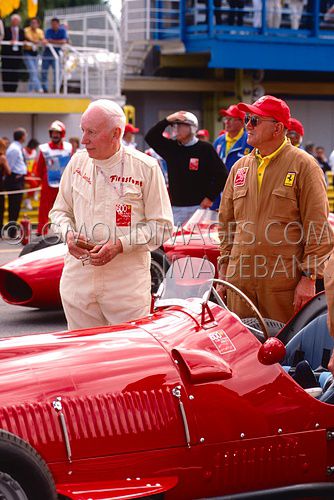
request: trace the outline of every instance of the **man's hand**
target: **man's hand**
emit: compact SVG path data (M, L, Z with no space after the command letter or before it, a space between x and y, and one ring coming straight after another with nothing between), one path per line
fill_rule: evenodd
M180 122L181 122L186 120L186 115L185 117L186 111L179 111L167 116L167 118L166 119L171 123L179 121Z
M68 246L69 253L76 258L79 259L89 258L90 255L88 250L83 248L81 248L76 244L79 239L83 241L86 240L85 236L81 235L78 233L71 231L69 231L66 236L66 242Z
M109 241L103 245L96 245L89 253L91 260L91 264L97 266L102 266L108 263L115 258L118 254L123 252L123 248L120 240L118 239L116 243Z
M213 203L209 198L205 197L200 204L200 206L202 209L206 209L211 207Z
M294 300L293 304L295 313L299 311L305 303L309 300L314 296L316 292L315 287L315 281L307 277L302 276L295 290L294 296Z

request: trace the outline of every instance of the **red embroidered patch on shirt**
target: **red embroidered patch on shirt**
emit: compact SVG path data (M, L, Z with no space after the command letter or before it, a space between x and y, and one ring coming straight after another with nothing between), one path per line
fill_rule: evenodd
M243 167L238 169L234 180L234 186L237 187L241 187L245 185L247 175L249 167Z
M127 227L131 226L131 212L132 206L128 204L117 204L116 207L116 226Z
M199 167L199 158L190 158L189 163L189 170L196 171L198 171Z

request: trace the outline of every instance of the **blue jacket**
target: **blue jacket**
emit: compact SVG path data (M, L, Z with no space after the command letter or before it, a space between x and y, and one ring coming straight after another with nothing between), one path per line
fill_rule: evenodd
M228 171L229 172L236 161L252 151L253 147L247 143L247 134L246 129L242 136L232 147L229 151L227 156L225 156L226 146L226 138L225 134L217 138L213 144L213 145L219 156L223 160ZM220 201L220 195L215 199L211 209L216 211L219 207Z
M245 130L244 133L240 139L235 143L229 151L227 157L225 157L226 145L226 138L225 134L218 137L215 141L213 145L217 152L219 156L224 162L229 172L236 161L252 151L253 147L247 143L247 133Z

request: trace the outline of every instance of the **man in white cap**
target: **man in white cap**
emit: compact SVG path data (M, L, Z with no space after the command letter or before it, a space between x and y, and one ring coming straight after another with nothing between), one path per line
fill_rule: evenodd
M121 143L125 125L125 115L119 104L102 98L90 104L81 119L82 143L87 148L76 152L68 164L62 177L58 195L50 214L54 229L62 234L63 240L67 242L69 252L66 257L60 285L60 291L69 329L92 327L133 320L149 314L151 300L150 251L160 246L169 235L173 225L171 208L164 180L156 160L132 148L124 148Z
M184 224L198 208L210 208L215 198L223 189L228 175L224 164L210 143L199 140L195 135L198 128L198 120L194 114L186 111L179 111L170 115L151 128L145 137L146 142L167 162L169 185L169 190L173 211L174 221L176 225ZM171 139L164 137L164 130L171 124L175 131L175 137Z

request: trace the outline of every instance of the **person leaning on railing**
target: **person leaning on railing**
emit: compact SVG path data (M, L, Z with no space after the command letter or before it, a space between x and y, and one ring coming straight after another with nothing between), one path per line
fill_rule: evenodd
M23 52L24 56L24 60L29 74L28 91L31 92L33 91L42 93L43 89L39 78L38 71L38 46L42 44L43 46L47 43L44 37L44 33L40 26L39 20L36 18L31 18L29 26L24 29L25 40L31 43L25 44Z
M45 34L45 38L49 44L52 44L57 54L59 54L62 45L66 44L68 41L68 36L66 31L60 24L60 20L57 18L52 18L51 21L51 27L46 30ZM48 72L50 65L52 69L53 69L55 84L57 80L56 75L56 62L54 57L49 47L46 47L43 52L42 69L42 87L45 93L49 91L48 86ZM58 76L59 82L61 79L61 75L59 70Z
M3 41L8 43L2 44L1 63L2 61L2 70L3 92L16 92L21 75L23 47L19 42L23 42L24 38L24 31L20 26L21 22L21 18L18 14L11 15L11 22L10 26L5 28L4 38Z

